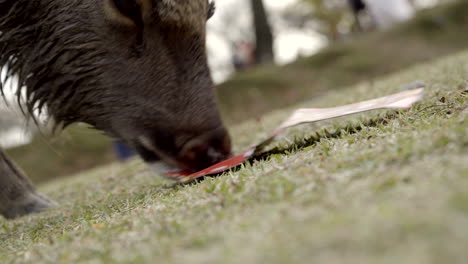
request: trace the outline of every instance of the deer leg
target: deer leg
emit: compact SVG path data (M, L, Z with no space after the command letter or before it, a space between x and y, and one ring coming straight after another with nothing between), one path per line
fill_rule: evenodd
M52 205L51 201L37 193L32 183L15 165L5 154L0 148L0 214L9 219L12 219L24 215L32 213L40 212L48 208Z

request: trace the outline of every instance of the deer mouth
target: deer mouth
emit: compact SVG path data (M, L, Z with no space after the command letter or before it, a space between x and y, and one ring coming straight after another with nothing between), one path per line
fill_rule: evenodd
M221 127L187 140L178 148L172 148L171 151L164 151L162 147L158 147L156 141L144 136L139 137L136 145L136 149L144 161L152 167L156 167L160 171L164 171L176 169L182 169L191 172L195 172L222 161L232 156L231 147L231 141L229 135L223 127Z

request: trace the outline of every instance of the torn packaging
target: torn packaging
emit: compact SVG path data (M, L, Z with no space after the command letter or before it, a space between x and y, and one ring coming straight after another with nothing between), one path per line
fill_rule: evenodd
M204 176L217 174L238 166L244 163L256 154L258 154L279 135L284 132L285 129L302 124L309 123L360 113L380 109L406 109L410 107L421 99L424 91L424 85L418 85L418 87L388 96L361 102L353 104L329 108L306 108L297 110L284 122L277 128L273 132L270 137L256 145L252 146L242 153L238 155L214 165L201 171L191 174L184 171L168 172L165 176L180 182L188 182Z

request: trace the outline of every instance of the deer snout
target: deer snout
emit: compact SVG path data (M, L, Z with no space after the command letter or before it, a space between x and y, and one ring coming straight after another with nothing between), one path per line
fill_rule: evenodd
M190 135L183 133L174 132L172 135L160 133L159 136L152 137L144 136L140 137L135 145L137 150L144 161L154 168L157 163L159 165L155 167L166 167L160 161L173 168L178 168L194 172L208 167L224 160L231 156L231 142L230 137L226 129L222 126L215 129L195 135ZM180 146L177 142L181 142Z
M189 140L182 148L177 159L181 163L187 168L193 171L201 170L226 159L232 155L231 150L231 142L229 134L223 126L219 128L211 131Z

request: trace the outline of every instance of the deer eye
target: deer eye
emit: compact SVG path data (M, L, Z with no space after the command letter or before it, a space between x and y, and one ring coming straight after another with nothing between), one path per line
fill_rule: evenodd
M141 9L140 5L134 0L113 0L113 2L117 10L123 15L127 17L133 21L138 27L142 27L143 23Z
M215 13L216 7L215 2L211 1L212 2L209 2L208 12L207 17L207 19L210 19Z

